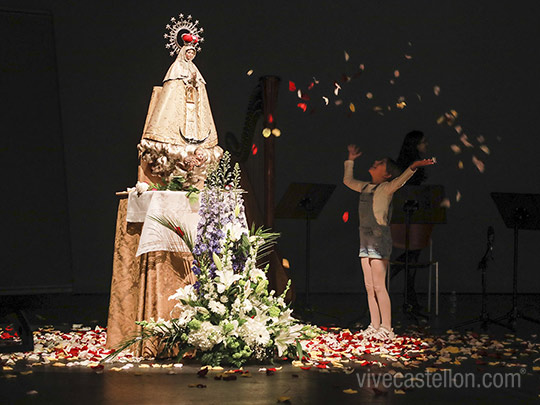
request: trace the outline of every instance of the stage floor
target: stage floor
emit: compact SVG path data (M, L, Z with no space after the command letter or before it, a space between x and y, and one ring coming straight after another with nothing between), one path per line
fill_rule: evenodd
M417 333L431 343L436 352L439 347L458 347L464 360L457 363L454 354L451 363L440 365L438 373L443 369L449 370L444 383L428 382L426 375L433 362L423 362L419 367L402 369L390 364L384 367L349 364L349 373L334 367L323 369L315 367L305 371L286 362L273 365L246 365L243 370L249 370L249 375L237 373L235 380L217 380L213 378L224 371L210 371L204 379L199 377L200 364L184 361L184 367L152 367L153 362L145 362L151 366L142 368L139 363L128 369L113 372L112 367L121 367L125 364L107 364L103 370L84 367L58 367L48 366L30 367L18 363L10 367L3 362L3 369L0 373L0 403L13 404L39 403L64 404L72 403L113 404L244 404L270 404L285 400L293 404L360 403L406 403L411 402L448 403L509 403L537 403L540 399L540 325L523 320L518 320L515 334L497 325L490 326L487 333L493 346L478 357L471 357L463 347L470 345L463 338L452 344L449 329L459 332L472 331L482 333L478 323L465 328L454 329L455 324L477 317L480 312L480 295L457 294L454 307L451 295L441 294L440 315L426 320L419 318L415 321L401 312L401 296L396 294L392 298L395 330L400 334ZM74 323L92 326L105 326L108 300L107 295L86 295L70 296L52 295L21 299L27 303L30 322L33 328L51 325L56 329L68 331ZM298 312L318 325L346 327L367 322L366 302L363 294L314 294L311 298L313 312ZM492 317L505 314L511 307L512 295L491 295L488 304L488 311ZM524 295L519 297L519 308L533 318L540 318L539 295ZM389 385L377 379L379 375L394 375L401 372L416 387L396 386L405 379L393 379ZM268 373L259 371L261 367L277 368L275 372ZM468 388L463 387L463 375L473 375L467 379ZM385 360L374 356L365 356L367 360ZM420 301L425 303L425 297L420 295ZM469 378L475 378L474 386ZM406 373L414 374L412 379Z

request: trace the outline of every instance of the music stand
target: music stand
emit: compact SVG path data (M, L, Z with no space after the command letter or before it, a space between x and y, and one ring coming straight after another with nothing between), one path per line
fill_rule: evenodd
M405 243L404 282L404 313L413 315L413 310L408 301L407 285L409 272L410 224L442 224L446 223L446 210L441 205L444 195L444 187L441 185L428 185L422 186L406 185L398 190L394 195L392 203L393 208L391 224L405 224ZM426 316L417 312L416 315Z
M332 184L291 183L288 187L284 195L278 204L275 210L275 217L285 219L306 219L306 243L305 247L306 261L305 284L305 305L306 309L310 309L309 289L310 267L310 221L317 218L336 187L336 185Z
M540 230L540 194L534 194L504 193L496 192L492 192L491 195L506 226L514 229L514 243L513 276L512 308L507 314L495 319L496 322L507 318L512 330L515 330L516 320L519 318L540 324L540 320L529 317L523 314L517 307L517 276L518 264L519 230Z

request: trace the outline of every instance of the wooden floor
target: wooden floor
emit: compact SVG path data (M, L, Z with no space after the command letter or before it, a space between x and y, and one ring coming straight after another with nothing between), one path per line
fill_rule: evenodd
M361 385L362 375L386 372L357 366L353 373L325 372L315 369L305 371L286 363L280 364L283 368L271 375L258 371L264 365L249 365L251 378L238 377L235 381L216 380L210 372L204 379L197 376L200 364L185 364L183 368L133 368L120 372L109 370L115 365L107 365L103 371L79 367L65 368L46 366L29 369L23 365L16 365L12 371L0 371L0 404L228 404L274 404L286 399L293 404L396 403L538 403L540 399L540 373L533 368L540 366L539 354L518 360L526 364L525 370L500 367L488 369L471 360L452 370L462 373L472 373L480 379L487 369L501 374L522 373L519 387L486 388L479 386L464 388L436 388L420 387L399 391L395 387L371 386ZM108 296L44 296L27 299L29 317L33 327L49 324L68 329L71 323L97 324L105 325ZM443 335L458 323L477 317L480 311L480 295L458 295L454 305L451 295L441 295L441 314L437 317L412 319L402 313L399 294L392 297L394 325L398 333L416 324L433 335ZM313 311L298 313L320 325L336 325L343 326L367 323L365 295L332 295L312 295ZM531 343L532 347L539 348L540 325L523 320L518 320L515 335ZM512 300L510 295L489 296L488 309L492 317L505 314L511 308ZM519 308L533 317L540 318L540 298L537 294L519 297ZM494 324L487 332L501 341L511 331ZM462 330L472 329L481 332L477 323ZM349 389L356 391L350 394L343 392Z

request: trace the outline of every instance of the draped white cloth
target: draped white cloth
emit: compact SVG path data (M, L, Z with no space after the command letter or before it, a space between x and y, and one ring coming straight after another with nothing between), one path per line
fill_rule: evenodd
M199 206L198 201L190 202L186 192L174 191L148 191L138 195L135 190L128 195L127 222L138 223L142 222L143 226L136 256L140 256L145 253L158 251L181 252L190 252L181 238L172 231L151 218L159 217L171 219L189 233L194 241L196 236L197 227L200 217L198 213Z

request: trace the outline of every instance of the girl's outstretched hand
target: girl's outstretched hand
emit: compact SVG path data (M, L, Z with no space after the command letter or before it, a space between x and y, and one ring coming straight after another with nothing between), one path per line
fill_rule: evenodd
M362 155L362 153L359 149L359 147L353 144L349 144L351 145L348 145L348 151L349 155L348 156L348 160L354 160L360 156Z
M429 159L425 159L416 161L412 163L410 167L412 170L416 170L416 169L421 167L435 164L436 162L435 158L431 158Z

